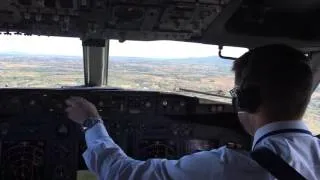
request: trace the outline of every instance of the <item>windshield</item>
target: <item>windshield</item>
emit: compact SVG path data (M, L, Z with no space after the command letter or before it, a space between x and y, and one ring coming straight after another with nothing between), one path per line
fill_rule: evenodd
M230 60L218 58L218 47L214 45L208 45L192 43L165 41L142 42L134 41L129 41L122 43L115 41L111 41L110 46L109 74L108 79L108 85L118 87L142 90L151 90L172 92L226 102L231 102L229 91L234 86L234 75L231 70L233 62ZM229 56L237 57L247 51L247 49L241 48L228 48L226 50ZM229 98L223 98L211 95L226 96Z
M127 41L122 43L111 39L110 46L110 51L108 81L108 86L139 90L148 90L172 92L208 99L231 103L231 99L209 95L229 96L229 90L233 87L234 81L234 75L231 70L232 64L231 60L222 59L217 56L218 52L218 47L213 45L207 45L192 43L165 41L142 42L136 41ZM0 38L0 87L16 87L20 88L33 87L58 88L65 86L80 86L84 84L84 77L81 40L77 38L47 37L39 36L2 36ZM306 113L304 119L308 126L314 134L320 134L320 121L318 120L320 116L320 88L318 87L312 97ZM248 50L241 48L224 48L224 52L226 56L238 57Z

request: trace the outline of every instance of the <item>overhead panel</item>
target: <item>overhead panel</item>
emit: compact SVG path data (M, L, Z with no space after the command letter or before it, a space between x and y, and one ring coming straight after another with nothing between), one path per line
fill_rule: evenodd
M315 19L320 16L320 2L312 0L308 1L291 0L289 5L287 1L271 1L263 0L258 3L254 1L245 1L232 16L225 25L227 32L232 33L230 34L257 36L268 38L269 37L274 37L281 38L285 37L289 39L292 39L308 41L320 40L320 36L319 32L320 28L319 24L315 22Z
M193 37L199 37L208 27L227 4L227 1L219 0L206 1L184 0L106 0L18 0L5 3L0 0L0 31L7 33L14 31L20 34L31 35L31 34L42 35L57 36L78 37L86 39L91 38L99 38L129 40L187 40Z

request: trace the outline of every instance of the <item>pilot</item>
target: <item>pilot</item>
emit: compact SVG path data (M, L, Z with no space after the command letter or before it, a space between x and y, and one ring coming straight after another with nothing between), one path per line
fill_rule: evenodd
M313 79L311 70L307 62L307 57L300 51L288 46L279 44L280 45L267 45L250 50L234 62L233 70L235 74L235 87L232 92L235 99L234 103L241 123L246 131L253 136L252 151L262 148L266 148L278 155L290 166L294 168L298 173L307 179L312 180L320 179L320 140L312 135L303 121L302 118L311 97ZM254 160L249 152L241 151L226 147L199 152L185 156L177 160L157 159L151 159L144 161L132 159L115 143L109 135L94 105L81 97L72 97L66 101L68 107L66 111L69 118L82 126L86 127L85 134L87 149L84 153L83 157L89 169L100 179L120 180L129 179L144 179L148 180L165 179L201 180L210 179L276 179L273 175ZM274 159L268 159L271 163Z

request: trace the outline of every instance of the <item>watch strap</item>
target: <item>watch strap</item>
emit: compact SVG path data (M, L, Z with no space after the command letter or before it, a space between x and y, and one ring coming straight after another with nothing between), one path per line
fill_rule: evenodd
M94 126L98 123L103 123L102 119L100 118L87 118L82 125L83 130L85 130L85 131L93 127Z

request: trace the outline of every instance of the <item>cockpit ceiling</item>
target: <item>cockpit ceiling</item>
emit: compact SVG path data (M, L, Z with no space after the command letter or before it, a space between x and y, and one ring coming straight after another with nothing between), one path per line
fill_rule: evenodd
M0 30L5 34L12 32L23 35L41 35L75 37L79 37L83 39L117 39L121 41L130 40L169 40L186 41L213 44L251 47L267 43L286 42L295 46L304 47L315 47L320 45L320 26L317 20L320 15L320 5L318 0L235 0L0 0Z

